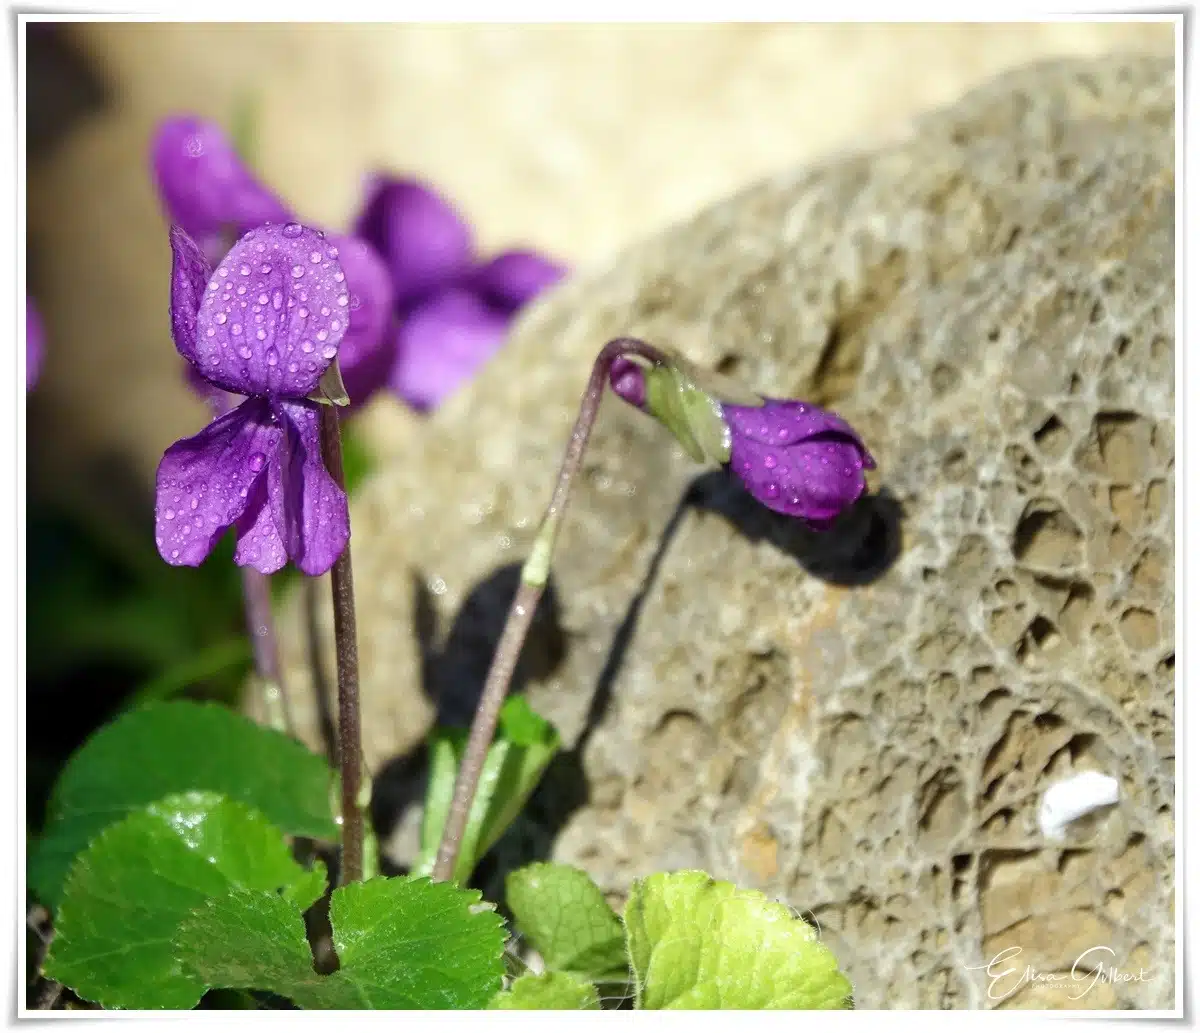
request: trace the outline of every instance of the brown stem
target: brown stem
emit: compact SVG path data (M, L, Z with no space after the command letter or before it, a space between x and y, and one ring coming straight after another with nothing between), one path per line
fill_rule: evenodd
M498 718L538 603L548 579L550 561L573 480L578 473L613 362L622 355L637 354L656 364L668 361L664 353L635 338L619 338L607 343L596 358L560 469L555 489L540 526L529 557L522 570L520 586L513 600L475 714L456 781L432 875L436 881L452 880L467 822L486 755L494 736Z
M356 621L350 546L348 542L331 571L338 686L338 759L340 771L342 800L342 837L341 884L361 881L363 874L364 840L363 815L359 800L361 780L361 726ZM340 427L337 409L331 405L321 405L323 458L331 478L345 490Z

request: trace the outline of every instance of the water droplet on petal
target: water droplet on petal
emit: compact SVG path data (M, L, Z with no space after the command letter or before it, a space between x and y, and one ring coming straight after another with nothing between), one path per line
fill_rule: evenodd
M231 326L231 331L234 336L238 336L242 334L243 329L242 324L236 323Z
M257 300L260 305L266 305L269 299L266 293L260 293Z
M314 264L318 264L322 261L322 257L319 251L313 251L310 255L310 261Z
M239 497L246 498L248 495L248 487L242 487L239 492Z
M219 288L219 282L215 280L209 282L208 287L209 291L216 292Z
M279 354L276 348L272 346L267 349L266 354L266 360L268 365L273 367L278 364L279 358Z
M272 305L274 309L278 311L282 309L283 303L283 292L277 289L272 296Z
M259 328L256 332L256 338L260 341L264 340L266 336L265 329Z
M338 297L337 302L338 305L343 307L348 305L349 300L347 295L343 294Z
M327 306L322 306L320 310L320 314L326 317L330 315L331 311Z
M768 469L773 469L777 466L778 460L777 456L772 453L768 453L764 458L763 462L765 467Z
M287 223L282 230L283 235L292 238L300 237L304 229L297 223Z
M765 497L772 500L778 497L780 491L779 486L776 482L768 482L763 489L763 493Z
M322 352L323 357L327 359L333 359L337 354L337 348L332 346L326 346Z
M309 310L305 307L301 306L298 310L297 315L298 313L299 318L307 318L309 314Z
M323 328L316 333L317 340L324 341L328 338L328 331Z
M227 321L227 317L226 313L222 312L217 312L214 317L215 322L221 325L225 324Z
M175 519L176 514L173 509L168 509L164 511L164 519L171 520Z
M239 268L239 274L243 276L249 276L251 272L251 267L247 264L242 264Z
M206 331L206 336L211 338L215 336L215 328L210 326Z
M255 452L248 458L248 465L251 470L255 472L261 471L265 467L266 458L264 454L260 452Z
M335 281L340 283L344 281L345 277L343 272L339 270L340 271L335 272L333 278Z
M341 322L337 320L332 320L330 326L331 330L335 332L341 328Z
M238 351L238 354L244 359L249 360L252 356L252 350L247 346L243 345Z
M220 267L217 272L218 272L218 276L224 278L228 276L228 269L225 267Z
M260 271L264 274L268 274L272 271L272 267L270 263L265 263L260 266Z
M301 342L301 350L306 353L311 353L314 349L314 345L312 341L306 339Z
M293 265L291 272L293 277L298 278L303 277L305 271L303 266L299 265Z

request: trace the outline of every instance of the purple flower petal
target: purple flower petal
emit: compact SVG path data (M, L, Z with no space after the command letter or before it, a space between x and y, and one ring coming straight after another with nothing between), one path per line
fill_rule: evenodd
M361 405L377 390L385 386L394 356L394 335L389 332L394 296L388 268L373 247L360 238L349 236L330 238L337 248L350 296L349 328L341 342L338 359L343 381L354 407Z
M196 319L205 290L212 275L212 268L199 245L185 230L178 226L171 226L169 236L172 253L172 265L170 295L170 317L172 337L180 354L193 365L197 362L196 339Z
M218 265L204 292L195 326L195 362L202 375L214 385L235 393L302 397L312 392L336 355L349 321L349 297L337 250L317 232L294 223L261 227L247 232Z
M39 376L43 358L45 334L43 321L32 300L27 295L27 327L26 336L27 392L35 386Z
M254 490L265 477L265 469L274 461L283 440L282 428L274 421L268 401L252 398L213 422L196 436L179 441L167 449L159 465L156 480L156 543L163 558L171 565L198 566L208 555L221 535L245 514L260 494ZM259 568L264 574L279 568Z
M282 457L278 452L267 468L267 476L258 478L251 490L246 509L234 524L237 541L234 557L235 563L240 566L250 566L264 574L274 573L286 565L288 556L282 530L286 525L281 486Z
M420 182L383 177L376 179L354 233L370 243L384 259L391 272L397 303L410 302L420 295L449 285L464 278L470 271L473 253L472 233L467 223L449 203Z
M188 386L209 408L214 418L221 416L234 407L240 402L241 398L211 384L205 379L196 367L189 362L184 362L184 379Z
M413 311L402 321L397 334L397 355L390 379L390 387L411 406L423 410L435 407L462 384L471 378L504 341L509 326L506 317L466 289L452 288L439 294Z
M530 250L511 250L497 256L477 269L471 277L471 285L489 301L513 313L531 301L538 295L565 277L567 268Z
M861 496L866 488L864 470L874 468L874 461L851 426L836 415L806 403L770 400L759 409L727 405L722 408L731 430L730 468L741 478L755 498L773 510L806 520L817 527L826 527Z
M644 371L638 363L624 356L618 356L610 366L609 377L610 386L614 393L627 403L639 409L644 409L646 402L646 388Z
M215 238L231 229L238 233L268 222L285 222L292 218L291 212L279 198L258 181L246 166L221 128L214 123L194 116L168 118L159 125L152 144L151 159L159 191L171 221L180 225L208 250Z
M331 568L346 547L350 533L347 497L327 471L321 453L319 408L314 402L280 402L277 411L287 433L286 454L279 479L271 482L269 491L279 499L284 515L284 539L288 555L302 572L312 576L324 574Z

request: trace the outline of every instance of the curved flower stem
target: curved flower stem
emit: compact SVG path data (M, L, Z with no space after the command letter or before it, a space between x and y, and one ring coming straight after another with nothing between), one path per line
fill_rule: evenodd
M513 600L476 711L457 777L432 876L434 880L445 881L452 878L482 768L526 637L549 576L551 559L572 483L579 470L613 362L622 355L637 354L656 364L667 361L667 356L648 344L633 338L619 338L607 343L596 358L559 472L554 492L540 525L529 556L522 569L519 588Z
M342 801L342 832L341 885L361 881L363 877L364 839L364 818L360 791L361 781L361 721L359 701L359 674L356 624L350 544L348 542L331 570L338 685L338 754ZM327 471L344 491L344 475L340 427L337 409L332 405L321 405L322 452Z

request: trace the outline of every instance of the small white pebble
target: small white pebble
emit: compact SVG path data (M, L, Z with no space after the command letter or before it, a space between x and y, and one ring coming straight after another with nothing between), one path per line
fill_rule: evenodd
M1117 803L1119 799L1119 783L1113 777L1092 771L1085 771L1053 784L1043 793L1038 812L1038 822L1042 833L1047 839L1056 840L1061 839L1068 824L1098 809Z

